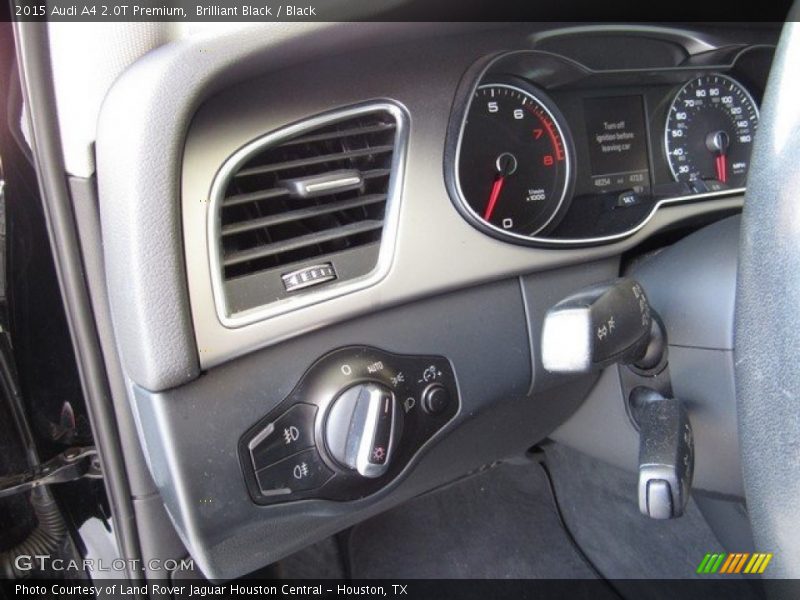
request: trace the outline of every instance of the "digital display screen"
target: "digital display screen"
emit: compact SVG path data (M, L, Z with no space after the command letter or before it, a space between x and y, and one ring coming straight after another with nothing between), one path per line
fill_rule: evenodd
M646 130L642 96L623 96L621 97L584 98L584 115L587 133L593 186L597 191L608 191L626 189L642 192L649 187L649 173Z

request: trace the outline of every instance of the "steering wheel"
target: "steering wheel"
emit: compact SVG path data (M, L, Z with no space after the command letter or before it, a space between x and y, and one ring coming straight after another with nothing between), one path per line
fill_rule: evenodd
M735 369L741 451L747 505L758 551L775 553L766 575L781 578L800 578L800 399L800 22L800 2L796 2L785 24L769 78L751 162L742 220L737 287L735 330Z

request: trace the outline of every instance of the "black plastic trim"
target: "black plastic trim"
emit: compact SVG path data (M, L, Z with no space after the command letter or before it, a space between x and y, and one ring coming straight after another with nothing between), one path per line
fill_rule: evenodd
M367 346L349 346L334 350L317 360L305 373L295 388L284 401L245 433L239 441L239 458L250 497L258 504L269 504L315 498L344 501L366 497L405 475L430 445L447 428L458 413L460 404L457 385L452 364L445 357L437 356L398 354ZM402 407L402 432L390 466L384 475L370 480L344 470L329 456L330 452L325 447L323 426L333 402L342 391L357 383L380 383L392 391ZM269 424L275 421L297 404L309 404L318 407L315 427L316 449L335 474L319 488L279 496L262 494L257 483L248 444ZM441 413L429 414L422 409L424 390L434 381L444 386L450 398L448 405ZM429 366L434 367L432 376L428 371Z

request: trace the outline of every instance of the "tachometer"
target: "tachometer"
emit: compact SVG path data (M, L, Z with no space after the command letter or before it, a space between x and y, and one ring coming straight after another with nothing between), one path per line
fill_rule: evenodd
M673 176L679 181L716 180L735 188L744 186L749 165L752 143L758 124L759 114L754 100L742 85L730 77L719 74L710 74L693 79L685 84L677 94L669 110L666 125L666 153Z
M457 182L464 206L474 222L501 236L523 239L530 237L552 226L563 212L574 177L571 165L572 146L562 119L553 105L540 91L509 84L494 83L480 86L473 97L462 131L457 158Z

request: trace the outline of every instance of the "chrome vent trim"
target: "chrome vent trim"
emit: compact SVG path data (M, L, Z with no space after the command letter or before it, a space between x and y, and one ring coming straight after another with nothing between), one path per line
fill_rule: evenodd
M409 128L409 118L406 108L391 100L380 100L353 106L312 117L259 137L233 153L222 165L213 180L206 215L210 275L217 316L222 325L229 328L241 327L373 286L387 275L394 256ZM281 299L239 312L231 312L225 288L225 266L247 259L245 255L223 256L222 234L272 225L303 216L304 208L222 226L222 205L230 206L288 195L294 182L288 181L286 186L226 197L226 191L233 178L253 175L258 168L241 169L255 156L273 146L317 142L337 137L378 132L377 128L365 127L315 134L310 131L377 112L389 113L395 121L394 144L369 148L369 153L392 153L390 168L364 171L359 175L365 180L389 176L385 194L370 194L325 205L324 210L337 211L385 201L383 220L362 220L349 225L356 233L382 228L377 260L374 268L364 276L330 284L319 290L309 288L300 295ZM307 241L299 238L286 240L286 247ZM316 157L295 161L304 165L315 163ZM262 252L279 252L281 247L273 244ZM260 171L278 170L274 165L265 165ZM346 154L356 156L362 151L356 150ZM321 256L320 260L329 260L329 256ZM320 212L319 205L313 212Z

